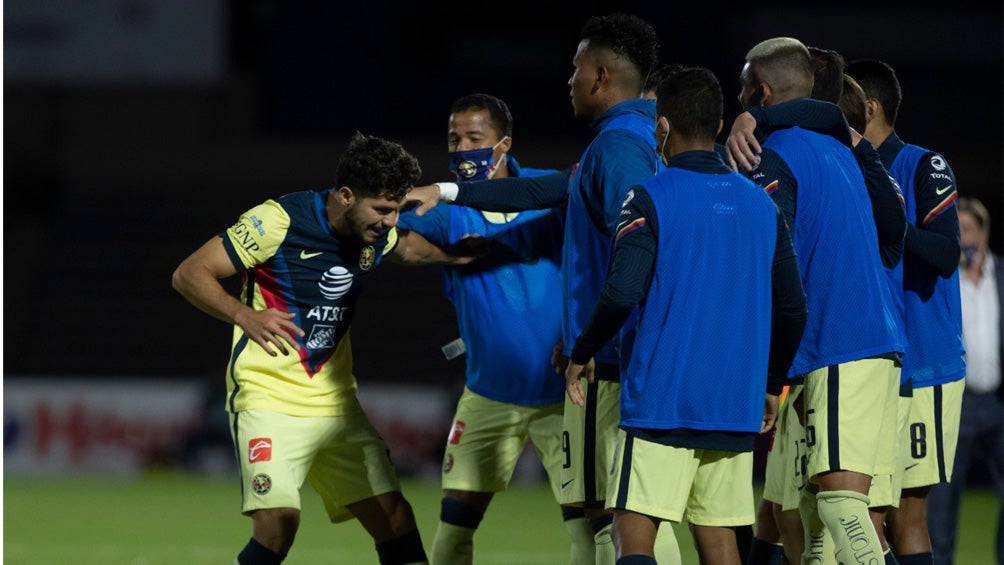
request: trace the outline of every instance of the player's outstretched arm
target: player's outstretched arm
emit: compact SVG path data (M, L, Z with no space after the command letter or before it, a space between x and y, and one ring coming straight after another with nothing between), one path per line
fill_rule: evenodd
M287 345L295 350L299 347L292 335L303 336L304 332L291 320L296 315L271 308L265 311L257 311L243 304L220 284L219 280L235 275L237 271L228 256L220 237L213 237L180 264L175 271L172 278L173 287L200 310L216 318L241 327L245 334L272 356L277 356L276 349L284 355L288 355Z
M398 241L393 250L388 254L388 258L399 264L411 266L438 264L455 266L467 264L484 255L489 251L491 240L475 235L467 235L447 251L432 243L416 232L408 230L398 230Z
M406 196L404 202L404 208L409 210L413 208L416 216L422 216L439 202L441 198L441 190L437 184L415 187L410 190Z

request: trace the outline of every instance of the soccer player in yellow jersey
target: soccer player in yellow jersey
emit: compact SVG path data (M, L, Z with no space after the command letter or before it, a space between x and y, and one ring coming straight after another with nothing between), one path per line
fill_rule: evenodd
M384 257L403 264L463 264L471 259L449 255L417 234L395 229L403 198L422 174L417 160L396 143L356 133L339 162L335 187L326 190L297 192L267 201L245 212L234 225L207 242L182 262L173 275L173 287L204 312L234 325L232 352L226 374L232 438L239 458L243 513L253 519L253 536L236 559L240 565L281 563L292 546L300 518L300 488L306 478L321 497L332 523L357 518L374 540L381 564L426 563L427 559L410 505L403 496L385 445L357 402L349 332L356 301L367 278ZM226 291L218 280L240 273L244 276L240 300Z

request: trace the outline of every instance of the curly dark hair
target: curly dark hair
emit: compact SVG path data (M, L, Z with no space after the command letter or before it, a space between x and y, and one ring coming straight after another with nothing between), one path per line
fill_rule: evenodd
M655 30L649 23L637 16L620 13L615 13L604 16L593 16L584 25L581 32L581 40L589 40L591 46L605 47L617 54L625 56L634 64L643 80L651 73L658 63L658 44Z
M336 186L346 186L362 197L388 196L396 200L402 200L420 178L422 173L418 160L397 143L356 132L351 139L347 148L339 160L336 171Z

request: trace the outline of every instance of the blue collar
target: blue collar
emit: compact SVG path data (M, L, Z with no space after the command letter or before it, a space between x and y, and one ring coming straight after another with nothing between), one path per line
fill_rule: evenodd
M629 114L633 113L651 120L654 124L656 112L656 103L654 99L646 99L638 98L624 101L613 106L592 121L590 125L595 131L600 131L614 118L625 114Z

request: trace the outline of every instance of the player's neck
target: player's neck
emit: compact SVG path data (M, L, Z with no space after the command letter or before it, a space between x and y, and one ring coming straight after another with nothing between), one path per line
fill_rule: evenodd
M685 138L679 136L675 139L671 137L667 147L667 157L670 158L682 153L692 151L714 151L714 140L695 139Z
M325 207L326 215L329 226L335 234L343 237L351 235L351 231L346 216L348 207L343 205L338 199L333 188L328 194L325 201Z

